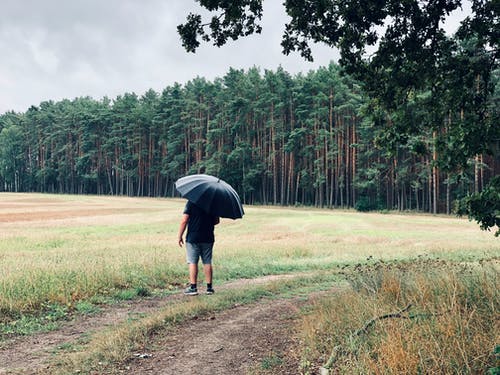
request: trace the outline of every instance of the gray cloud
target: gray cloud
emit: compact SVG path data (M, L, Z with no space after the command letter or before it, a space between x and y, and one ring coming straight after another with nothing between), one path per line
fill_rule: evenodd
M266 69L275 69L280 65L292 74L316 68L338 59L338 52L325 46L314 46L315 63L306 62L298 54L287 56L282 55L280 43L287 17L280 1L264 1L263 33L230 43L220 48L203 44L195 54L185 52L181 45L176 29L190 11L200 11L194 0L84 0L2 0L0 16L0 113L10 110L24 111L31 105L37 105L44 100L57 100L89 95L95 98L108 96L112 98L127 91L141 94L151 87L158 91L175 82L183 83L197 76L213 79L224 75L230 67L246 69L254 65Z

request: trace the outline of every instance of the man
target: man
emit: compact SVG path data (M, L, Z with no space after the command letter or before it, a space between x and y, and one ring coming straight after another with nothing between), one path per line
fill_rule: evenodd
M184 210L180 225L178 239L179 246L182 247L184 243L183 236L187 226L186 247L187 261L189 269L189 276L190 286L183 292L187 295L198 295L197 287L198 265L199 258L201 257L207 286L206 293L213 294L212 279L213 272L212 265L212 253L214 241L214 226L220 222L220 219L207 213L188 200Z

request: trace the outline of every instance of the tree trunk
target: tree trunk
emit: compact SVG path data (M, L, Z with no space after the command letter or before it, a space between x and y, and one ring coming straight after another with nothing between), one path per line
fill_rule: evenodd
M436 163L437 163L437 158L436 141L437 135L435 130L433 133L433 145L434 143L433 152L433 174L432 172L433 180L433 214L437 214L438 192L438 171Z
M331 208L334 204L335 180L335 167L333 154L334 140L334 94L333 87L330 88L329 103L329 133L330 141L329 143L331 148L330 151L331 155L328 155L328 157L331 162L331 166L329 169L330 179L329 206Z
M450 173L447 173L446 190L446 212L449 216L451 210L450 209Z

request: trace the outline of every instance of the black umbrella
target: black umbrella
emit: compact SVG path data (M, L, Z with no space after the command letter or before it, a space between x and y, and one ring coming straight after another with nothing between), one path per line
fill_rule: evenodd
M180 178L175 183L176 188L182 196L207 212L215 216L234 219L241 218L244 214L243 208L239 197L235 190L226 182L216 177L204 174L198 174Z

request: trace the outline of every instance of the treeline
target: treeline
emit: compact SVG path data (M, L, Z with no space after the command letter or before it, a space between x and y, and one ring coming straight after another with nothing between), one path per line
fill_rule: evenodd
M257 67L247 71L231 69L224 77L211 82L198 77L183 85L177 84L167 87L160 93L150 90L141 96L129 92L112 100L86 97L56 102L48 101L31 107L24 113L7 112L0 117L0 191L127 195L132 196L175 196L174 182L178 177L202 171L219 176L234 186L246 204L312 205L326 207L355 207L361 210L376 209L413 209L434 212L449 212L452 202L470 192L479 191L499 168L495 159L481 155L470 161L469 167L454 171L441 171L435 146L437 134L420 134L389 152L381 146L379 128L375 126L378 112L365 97L359 84L342 72L336 64L294 77L282 69L261 72Z

